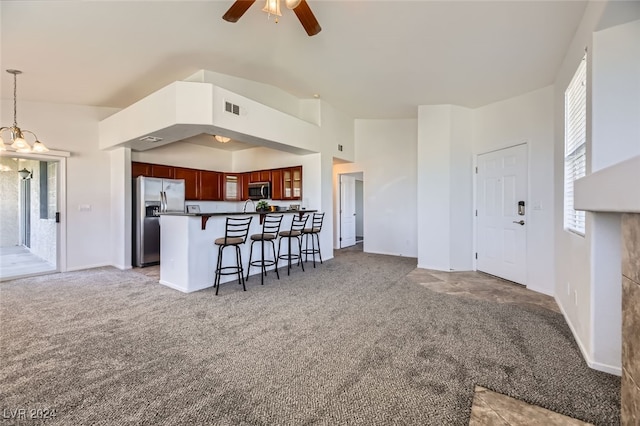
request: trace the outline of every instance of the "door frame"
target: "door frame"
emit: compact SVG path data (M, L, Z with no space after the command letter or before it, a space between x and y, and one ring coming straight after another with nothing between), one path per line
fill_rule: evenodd
M354 230L353 240L354 244L344 247L343 246L343 199L346 197L343 197L344 192L343 179L346 177L353 180L354 189L353 192L353 196L351 200L355 211L355 204L356 199L355 186L356 177L349 173L339 174L339 225L339 248L343 248L350 247L356 244L356 239L355 230L356 226L355 221L355 216L353 219L353 232Z
M342 232L342 218L340 212L342 206L341 193L341 175L353 176L356 180L361 180L363 183L363 207L362 211L363 217L363 227L366 227L364 215L364 210L366 210L366 204L364 201L364 189L365 183L364 172L360 170L340 173L334 173L334 249L341 249L341 242L340 240ZM356 196L354 192L354 197Z
M16 158L29 160L51 162L55 161L58 162L57 173L57 191L58 211L60 214L60 221L58 225L57 239L56 272L63 272L67 271L67 198L66 190L67 186L66 178L67 174L67 158L70 157L70 153L65 151L56 151L52 150L45 153L34 154L30 153L20 153L8 150L0 152L0 155L12 158Z
M527 222L530 221L531 204L530 202L531 198L530 153L530 145L526 139L511 145L496 148L474 154L472 163L473 171L472 175L473 195L473 233L472 237L473 251L473 270L478 271L477 262L478 242L478 217L476 213L478 208L478 160L481 155L489 154L495 152L520 146L525 145L527 154L526 174L527 178L526 193L529 206L527 209ZM525 266L526 270L524 283L519 283L528 287L529 271L528 253L525 253ZM526 234L526 239L525 244L528 251L528 234Z

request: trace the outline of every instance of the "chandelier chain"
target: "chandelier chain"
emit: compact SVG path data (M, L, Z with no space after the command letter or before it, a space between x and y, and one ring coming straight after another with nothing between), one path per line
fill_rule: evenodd
M14 80L14 94L13 92L14 98L13 106L14 112L14 121L13 126L17 128L17 74L15 73L13 74Z

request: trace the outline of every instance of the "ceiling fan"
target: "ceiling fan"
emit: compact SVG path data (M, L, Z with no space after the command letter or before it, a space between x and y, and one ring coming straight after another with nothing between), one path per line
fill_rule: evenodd
M308 35L312 36L317 34L322 30L318 22L306 1L307 0L284 0L287 8L292 9L300 21ZM223 19L229 22L235 23L248 9L256 0L236 0L226 13L223 15ZM280 9L280 0L266 0L265 6L262 10L270 14L276 15L276 23L277 21L277 16L281 16Z

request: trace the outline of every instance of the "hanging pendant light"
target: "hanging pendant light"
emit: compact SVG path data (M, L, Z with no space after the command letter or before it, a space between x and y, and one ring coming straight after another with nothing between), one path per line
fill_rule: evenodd
M17 75L22 73L22 71L13 69L7 69L6 71L14 76L14 99L13 103L14 121L12 127L0 127L0 151L6 151L7 149L1 134L7 130L10 135L11 144L10 147L17 152L26 153L32 152L41 153L49 151L47 147L43 143L39 141L35 133L28 130L20 129L17 124ZM33 136L35 140L32 147L27 141L24 135L25 133Z

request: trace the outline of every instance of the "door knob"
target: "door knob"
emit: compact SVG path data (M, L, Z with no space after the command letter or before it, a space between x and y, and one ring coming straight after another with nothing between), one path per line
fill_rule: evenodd
M524 225L525 223L525 221L523 220L519 220L521 221L513 221L513 223L521 225Z

